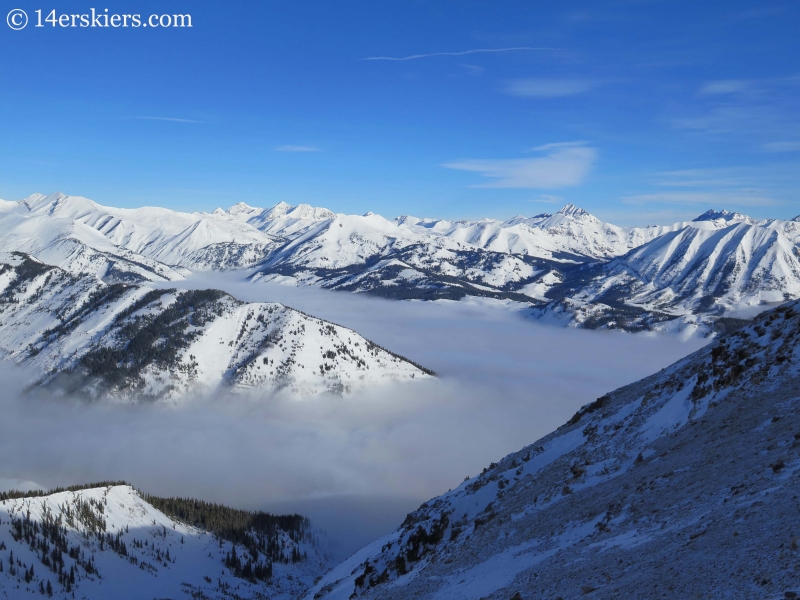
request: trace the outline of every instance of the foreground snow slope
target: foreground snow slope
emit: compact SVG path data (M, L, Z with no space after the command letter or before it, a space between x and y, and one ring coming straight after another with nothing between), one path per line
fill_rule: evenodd
M277 303L244 303L218 290L167 290L127 284L106 284L92 276L76 276L22 254L0 256L0 354L6 358L36 367L41 376L39 384L58 391L131 400L145 398L180 401L188 391L209 392L222 388L237 392L270 392L286 389L302 395L330 392L341 393L367 386L430 377L429 372L371 343L353 331L307 315Z
M512 598L693 598L698 597L779 598L787 591L800 591L797 507L800 469L800 303L795 302L761 315L751 324L650 377L602 397L582 408L568 423L546 437L488 467L482 474L418 508L396 531L360 551L324 576L307 595L307 599L375 598L457 600L508 600Z
M126 485L110 485L96 488L62 492L40 497L27 497L0 500L0 598L16 599L41 598L40 589L51 590L53 598L109 599L132 600L188 597L208 599L239 598L293 598L307 588L324 568L325 560L319 549L318 534L300 517L284 519L293 524L292 528L278 528L269 534L270 549L254 558L244 546L237 544L237 555L263 567L270 564L272 575L262 579L238 577L224 562L235 546L230 542L171 518L148 503L136 490Z

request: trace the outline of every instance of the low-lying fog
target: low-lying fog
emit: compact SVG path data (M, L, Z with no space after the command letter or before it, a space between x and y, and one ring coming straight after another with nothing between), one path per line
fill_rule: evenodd
M216 274L213 278L195 277L184 286L222 288L245 300L277 301L352 328L370 339L437 371L440 379L346 397L232 399L226 395L197 399L185 408L84 406L69 402L41 401L20 395L23 377L7 364L0 372L0 457L0 485L18 479L48 487L108 479L124 479L151 493L199 497L240 507L307 514L335 538L339 557L397 526L409 510L452 487L508 453L517 450L558 427L582 405L611 390L657 371L705 344L705 339L572 330L542 325L496 303L394 302L350 294L268 284L244 284Z

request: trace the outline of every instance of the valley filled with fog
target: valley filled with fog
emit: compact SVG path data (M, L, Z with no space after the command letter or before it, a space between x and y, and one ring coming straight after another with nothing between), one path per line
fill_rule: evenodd
M294 397L288 394L232 396L219 389L177 408L161 405L114 406L22 393L30 375L5 363L2 370L3 395L0 424L0 455L15 458L0 465L0 480L25 480L46 487L108 479L124 479L151 493L197 497L243 507L305 514L328 531L340 557L394 528L409 510L480 472L486 465L556 429L582 405L609 391L653 373L706 344L709 339L665 334L634 334L547 326L530 319L515 305L490 300L397 302L326 290L261 283L242 283L241 276L214 274L178 283L178 287L222 289L245 301L276 301L346 327L437 372L436 380L375 387L366 392L342 396Z

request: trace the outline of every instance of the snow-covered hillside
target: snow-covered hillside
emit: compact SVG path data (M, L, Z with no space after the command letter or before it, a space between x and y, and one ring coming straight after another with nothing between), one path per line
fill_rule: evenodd
M370 212L362 216L337 214L325 208L281 203L265 210L242 202L210 213L184 213L161 208L120 209L105 207L84 198L57 194L32 196L20 202L0 202L0 251L22 251L77 275L92 274L108 283L180 280L193 271L239 269L243 279L366 293L394 299L457 300L469 296L486 296L540 307L540 315L573 325L649 329L674 319L709 323L720 316L766 302L800 298L795 252L800 242L800 221L757 220L736 212L709 210L693 221L662 226L621 227L606 223L571 203L554 214L520 216L504 221L491 219L450 221L404 216L391 220Z
M609 326L644 327L648 321L685 317L692 321L694 315L721 316L738 309L778 303L800 298L800 262L795 244L788 239L779 228L749 224L742 219L719 220L726 226L715 229L683 228L663 235L608 263L574 271L561 285L547 291L555 301L539 313L545 315L562 315L578 323Z
M800 592L798 573L797 491L800 483L800 305L797 301L761 315L751 324L650 377L589 402L557 431L487 467L482 473L414 511L396 531L366 547L325 575L308 593L307 600L377 599L500 600L535 598L692 598L696 597L783 598L785 592Z
M277 303L244 303L218 290L175 290L120 283L106 284L91 275L77 276L22 254L0 256L0 353L8 359L34 366L42 375L39 384L53 389L94 396L105 395L127 400L146 398L179 401L189 391L202 392L218 390L271 392L286 389L304 395L328 392L343 393L363 387L429 377L429 372L361 337L354 331L312 317Z
M163 499L146 499L129 485L105 485L101 487L58 492L42 496L14 497L0 500L0 597L12 600L40 597L132 600L187 597L208 599L251 598L292 598L303 592L324 569L326 560L320 548L321 538L307 520L299 516L274 517L227 510L215 505L198 505L197 516L239 521L237 526L219 527L216 535L156 509L151 502L180 508L182 504Z
M240 268L260 261L276 243L276 239L245 223L204 213L184 213L156 207L133 209L119 209L102 206L88 199L56 193L48 196L35 194L20 202L0 202L0 250L25 252L74 273L92 273L108 281L175 280L183 277L188 269Z

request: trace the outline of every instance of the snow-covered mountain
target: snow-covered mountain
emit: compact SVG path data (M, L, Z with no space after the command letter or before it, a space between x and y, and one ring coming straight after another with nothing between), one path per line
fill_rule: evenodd
M540 315L578 326L619 327L629 329L653 328L673 319L708 321L752 305L800 297L795 254L800 241L800 221L756 220L740 213L710 210L691 221L664 226L622 227L603 222L571 203L555 213L499 221L492 219L449 221L402 216L392 221L371 212L361 216L336 214L326 208L280 203L268 210L241 203L209 213L185 213L159 208L119 209L105 207L84 198L55 194L50 196L34 195L20 202L0 202L0 251L21 251L77 275L91 274L108 283L179 280L192 271L239 269L243 278L372 294L395 299L459 299L469 296L485 296L538 306Z
M688 227L667 233L610 262L574 271L548 293L555 301L540 312L545 315L563 315L575 321L593 326L614 325L629 328L645 327L648 321L695 315L720 316L743 307L773 304L800 298L800 262L796 245L784 235L782 227L753 225L739 218L721 221L726 225L717 229L700 229Z
M490 219L475 221L437 221L405 216L396 219L400 226L421 233L429 233L467 243L496 252L516 254L563 261L584 261L588 259L605 259L618 256L652 239L686 225L682 223L664 227L620 227L601 221L586 211L572 204L568 204L554 214L541 214L531 218L518 216L504 222Z
M83 395L106 396L128 400L146 398L180 401L188 391L203 392L224 388L235 392L290 390L303 395L331 392L341 393L367 386L429 377L430 372L368 341L355 332L275 303L243 303L220 291L160 289L134 284L107 284L92 275L77 276L19 253L0 257L0 353L5 358L35 367L42 375L39 385Z
M325 567L324 542L308 521L299 515L277 517L262 513L254 514L200 502L146 497L128 485L111 484L83 489L77 488L44 495L0 494L0 598L17 599L39 597L136 600L154 598L254 599L295 597L306 590Z
M326 574L307 594L306 600L372 599L503 600L526 598L689 598L693 597L792 598L800 591L798 572L797 494L800 469L800 301L761 314L753 323L650 377L589 402L557 431L487 467L482 473L412 512L396 531L372 543Z
M36 194L19 202L0 202L0 250L24 252L76 274L92 273L108 281L163 281L182 279L188 269L210 269L239 268L257 263L277 244L276 239L245 223L204 213L186 213L160 208L119 209L102 206L88 199L56 193L48 196Z

